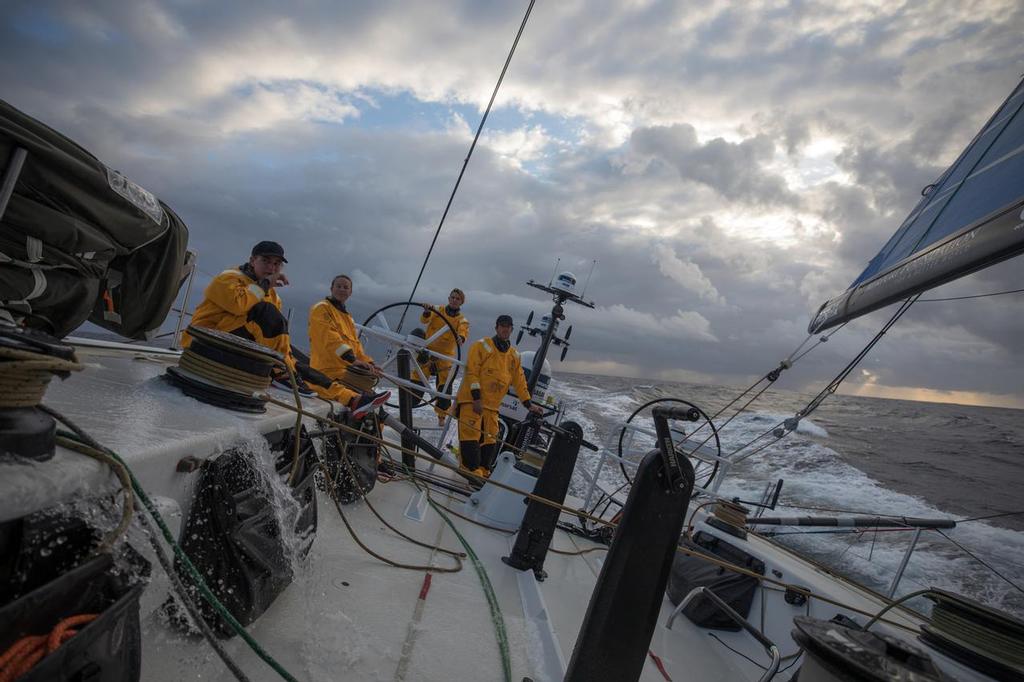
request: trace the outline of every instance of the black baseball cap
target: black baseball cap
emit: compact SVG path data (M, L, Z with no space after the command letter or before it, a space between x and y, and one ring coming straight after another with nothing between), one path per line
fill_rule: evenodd
M284 263L288 262L285 256L283 247L279 243L271 241L261 241L252 248L251 257L263 255L268 256L278 256Z
M496 326L505 325L514 326L513 318L509 315L503 314L497 317L496 322Z

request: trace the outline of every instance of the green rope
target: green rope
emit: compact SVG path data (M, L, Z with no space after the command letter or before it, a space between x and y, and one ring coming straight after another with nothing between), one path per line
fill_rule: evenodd
M460 532L451 520L448 515L443 512L441 506L434 502L429 493L419 486L414 474L409 473L408 467L402 466L410 480L417 489L425 494L428 502L454 533L464 548L477 573L482 585L488 604L497 639L505 681L511 682L512 676L508 637L502 613L493 587L485 568L481 562L470 544Z
M135 492L159 527L165 540L171 547L176 557L186 569L195 586L203 597L210 605L248 645L255 653L284 679L290 682L298 681L256 641L223 605L210 589L198 571L176 541L168 527L129 467L119 455L108 448L95 446L99 443L89 443L79 435L59 430L60 435L89 447L103 451L117 461L127 472Z

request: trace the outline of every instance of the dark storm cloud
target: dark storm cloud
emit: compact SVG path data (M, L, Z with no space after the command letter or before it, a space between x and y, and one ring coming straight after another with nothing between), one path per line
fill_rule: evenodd
M739 143L730 143L719 137L700 145L694 126L687 124L678 124L668 127L635 128L630 139L630 149L639 155L658 159L672 165L682 179L702 183L714 189L727 199L760 204L797 204L797 199L788 189L783 178L765 171L762 166L773 158L776 146L769 137L761 135L747 139Z

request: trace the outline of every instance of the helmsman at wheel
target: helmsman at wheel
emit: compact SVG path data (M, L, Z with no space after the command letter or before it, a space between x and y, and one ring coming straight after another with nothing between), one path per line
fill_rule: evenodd
M430 338L443 329L442 334L426 347L431 350L450 357L455 356L457 346L465 344L469 331L469 323L460 308L465 302L465 294L461 289L453 288L449 295L447 305L425 306L419 320L424 325L426 338ZM441 391L446 384L453 362L433 356L428 353L422 353L418 360L426 377L435 376L437 389ZM450 406L447 399L438 398L434 408L440 425L442 424ZM453 337L448 324L454 329L458 338Z
M496 319L495 336L474 342L470 348L465 375L456 397L459 426L460 455L463 467L482 475L489 473L487 466L493 465L497 452L498 411L504 397L512 386L523 405L533 413L540 414L544 411L530 402L530 396L518 352L509 341L513 328L512 316L501 315Z

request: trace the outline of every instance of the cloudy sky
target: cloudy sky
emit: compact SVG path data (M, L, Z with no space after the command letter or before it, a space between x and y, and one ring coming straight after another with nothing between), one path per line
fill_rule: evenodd
M741 385L769 370L803 341L808 321L821 302L845 289L917 201L920 191L947 166L1024 73L1024 6L1018 0L966 2L687 2L538 0L415 299L441 303L452 285L466 289L473 337L486 334L501 311L522 319L551 305L523 282L550 278L556 260L583 279L598 260L587 294L596 310L569 309L574 345L564 370ZM187 222L201 268L193 304L211 275L243 261L255 240L278 239L286 248L292 285L282 291L298 345L305 344L306 312L337 272L351 273L357 290L350 307L360 319L382 304L407 299L527 2L264 2L7 0L0 21L0 97L65 133L168 203ZM848 381L845 390L873 395L1024 406L1024 298L1019 295L916 305ZM848 326L791 370L779 386L796 390L822 386L888 318L883 310ZM1024 288L1020 262L1011 261L926 295L926 299Z

